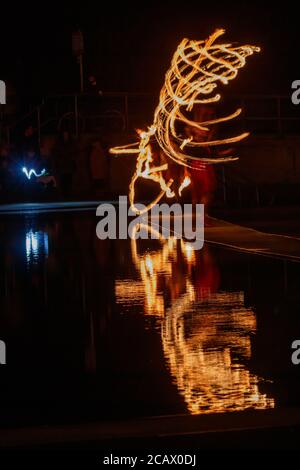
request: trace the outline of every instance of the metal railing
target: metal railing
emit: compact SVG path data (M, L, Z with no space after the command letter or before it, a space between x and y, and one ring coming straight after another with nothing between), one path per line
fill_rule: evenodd
M217 184L217 190L215 194L215 199L224 207L228 206L236 208L249 207L253 207L272 206L276 198L276 191L274 187L266 187L266 185L259 185L258 183L247 177L236 169L229 165L222 165L216 169L215 175Z
M42 133L56 132L65 126L77 136L81 133L96 131L100 128L104 129L111 126L113 130L124 131L128 132L137 127L145 126L151 123L155 106L157 102L157 96L150 93L105 92L100 95L80 94L57 95L49 96L43 100L41 104L2 131L2 137L9 142L28 125L32 125L36 130L40 143ZM300 134L300 108L292 104L290 96L270 95L244 95L238 97L232 96L222 101L222 106L229 109L242 107L243 111L240 120L240 127L255 133L268 133L280 136L287 134Z

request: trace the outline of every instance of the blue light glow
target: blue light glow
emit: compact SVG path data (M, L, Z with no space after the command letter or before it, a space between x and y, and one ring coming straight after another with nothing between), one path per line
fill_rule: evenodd
M28 263L36 263L43 256L48 257L49 247L48 237L48 233L43 231L34 231L30 228L26 233L26 239L25 243L26 247L26 257Z
M22 171L30 181L32 175L33 175L38 178L44 175L45 175L46 171L44 168L41 172L42 173L38 173L33 169L28 170L25 166L24 168L23 166Z

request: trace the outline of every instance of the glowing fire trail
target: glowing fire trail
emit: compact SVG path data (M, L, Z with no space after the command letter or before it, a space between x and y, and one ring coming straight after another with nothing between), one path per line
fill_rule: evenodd
M238 159L232 156L220 157L216 154L210 157L196 156L184 152L194 148L201 149L236 143L247 137L249 133L245 132L238 135L222 139L194 141L192 137L186 138L176 129L179 123L194 129L209 133L211 126L236 118L242 112L240 108L231 114L202 122L195 122L183 114L192 111L194 105L199 104L204 105L218 102L221 97L220 93L213 93L220 83L226 85L237 76L238 70L246 65L246 58L254 53L260 51L259 47L248 45L234 47L230 44L216 44L216 40L226 32L222 28L214 32L207 40L199 41L184 39L179 45L173 57L170 68L166 73L164 85L160 93L160 100L154 114L153 124L145 131L139 132L140 141L129 145L110 149L111 154L137 154L137 163L135 172L130 183L129 194L132 209L138 213L142 213L134 206L135 196L135 184L138 178L142 177L160 183L161 191L157 198L145 209L148 210L165 195L170 198L174 197L176 193L172 189L173 179L166 180L163 174L168 168L168 163L157 166L151 166L154 160L151 142L157 142L164 155L178 164L202 171L197 164L199 160L206 164L224 163ZM183 188L188 186L190 182L186 178L181 183L178 191L180 196Z

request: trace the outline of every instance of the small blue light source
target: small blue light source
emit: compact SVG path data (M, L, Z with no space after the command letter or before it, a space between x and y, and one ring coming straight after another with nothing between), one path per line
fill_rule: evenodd
M33 175L38 178L39 177L43 176L46 172L46 170L44 169L40 172L42 173L38 173L33 169L28 170L25 166L24 168L23 166L22 171L26 176L28 179L29 180L30 180L32 175Z

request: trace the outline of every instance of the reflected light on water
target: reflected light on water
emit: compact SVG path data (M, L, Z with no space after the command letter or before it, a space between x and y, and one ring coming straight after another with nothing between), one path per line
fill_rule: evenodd
M28 263L34 263L34 264L38 262L40 257L43 256L48 257L49 249L48 233L41 231L33 231L31 227L26 233L25 242L26 258Z
M244 296L242 292L222 292L213 294L204 302L189 303L189 296L185 296L174 303L171 307L166 310L164 320L162 324L162 339L165 356L168 362L171 374L180 392L184 397L189 411L193 414L244 410L248 408L264 409L274 407L274 400L261 393L258 386L259 378L248 370L247 362L251 357L251 337L256 331L256 321L255 312L244 307Z
M145 315L155 315L159 320L163 350L172 379L186 403L188 410L191 414L201 414L244 410L248 408L262 409L273 408L275 404L274 399L259 391L259 385L264 380L249 370L248 362L251 358L251 337L256 334L256 316L254 310L245 307L244 292L234 292L218 291L219 273L207 247L195 252L190 244L182 240L160 238L157 243L155 249L145 251L139 250L140 240L132 240L132 258L140 280L117 280L115 287L117 302L123 305L132 305L133 298L135 304L143 305ZM150 232L151 227L142 227Z

